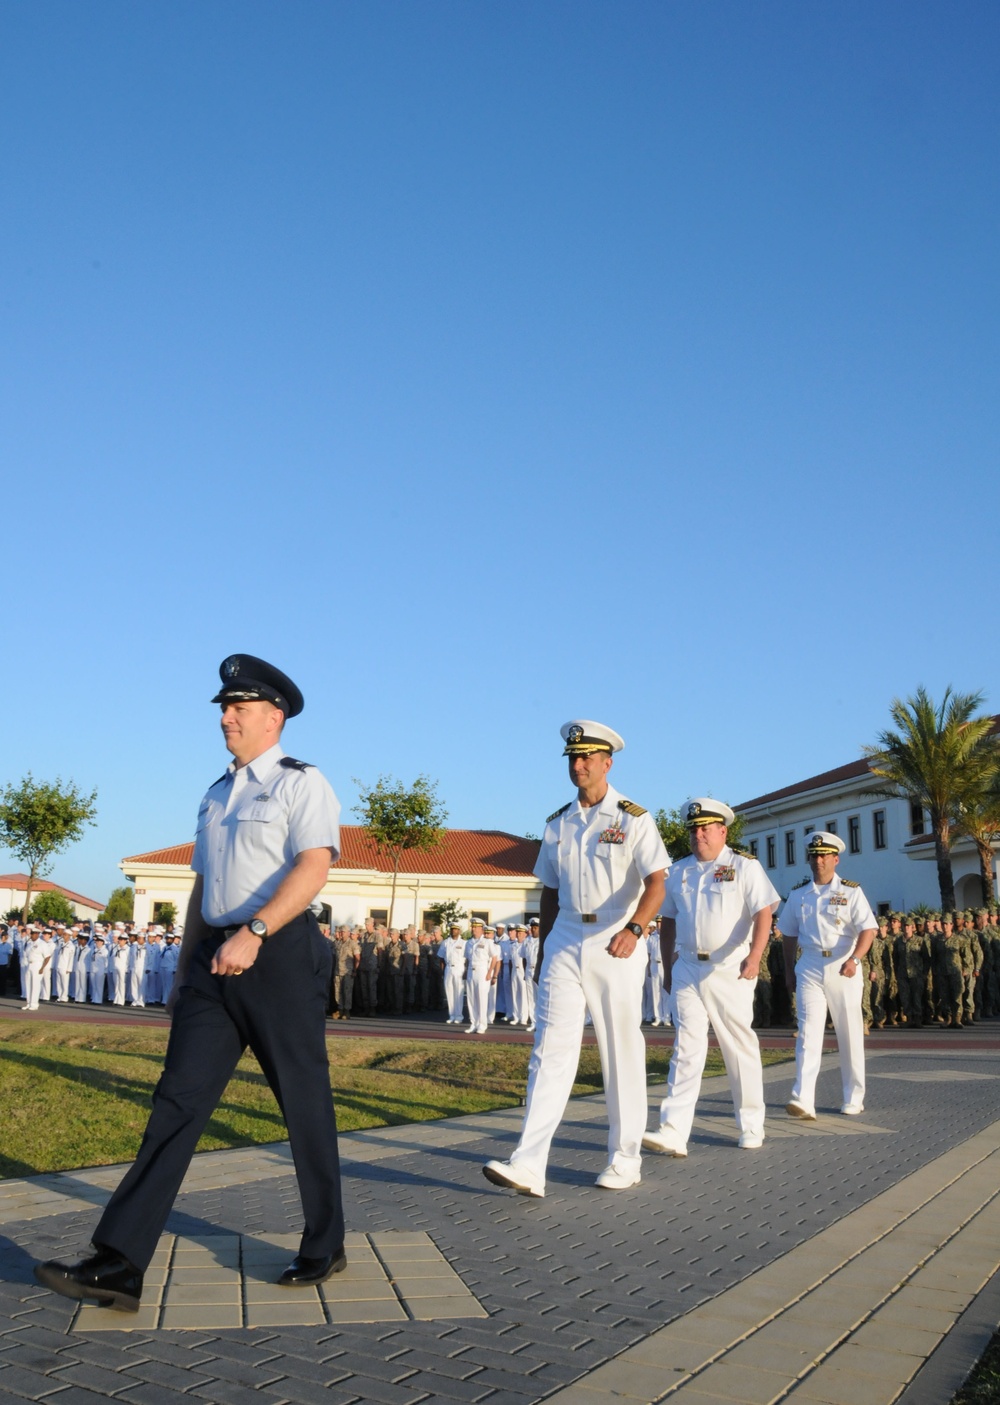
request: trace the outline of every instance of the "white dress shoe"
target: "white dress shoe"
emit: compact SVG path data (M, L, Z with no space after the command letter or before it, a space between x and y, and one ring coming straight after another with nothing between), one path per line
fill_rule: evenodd
M792 1117L801 1120L817 1120L815 1111L809 1109L802 1104L793 1099L788 1102L785 1109L787 1114Z
M847 1103L841 1107L840 1112L845 1115L854 1116L861 1114L864 1110L863 1104L855 1104Z
M520 1194L543 1199L545 1193L544 1181L526 1168L514 1165L506 1161L492 1160L483 1165L483 1173L487 1180L496 1185L515 1190Z
M663 1124L658 1131L644 1134L642 1141L643 1148L678 1158L682 1158L688 1155L686 1143L677 1131L668 1124Z
M621 1190L640 1184L641 1178L639 1170L623 1170L613 1161L595 1180L596 1186L606 1189Z
M740 1149L759 1149L763 1146L764 1140L764 1136L763 1132L758 1133L752 1132L743 1132L740 1136L738 1144Z

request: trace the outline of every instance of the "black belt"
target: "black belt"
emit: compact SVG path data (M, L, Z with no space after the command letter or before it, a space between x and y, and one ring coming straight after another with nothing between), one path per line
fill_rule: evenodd
M710 953L698 951L696 954L698 961L709 962L711 959Z

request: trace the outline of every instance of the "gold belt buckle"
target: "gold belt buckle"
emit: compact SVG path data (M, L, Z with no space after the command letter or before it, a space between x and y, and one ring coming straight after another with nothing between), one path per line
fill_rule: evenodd
M829 958L834 955L834 951L831 949L821 949L821 955L825 958Z
M708 962L710 959L710 953L698 951L697 954L697 961Z
M581 921L586 924L593 924L597 922L597 915L595 914L585 913L581 915Z

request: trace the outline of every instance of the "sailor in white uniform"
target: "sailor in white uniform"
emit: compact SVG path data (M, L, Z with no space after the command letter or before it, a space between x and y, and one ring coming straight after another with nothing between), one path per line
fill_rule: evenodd
M519 1142L508 1162L490 1161L483 1169L488 1180L527 1195L543 1196L551 1141L564 1113L576 1073L586 1012L591 1013L601 1059L609 1121L609 1163L595 1183L604 1189L623 1190L639 1183L642 1135L646 1116L645 1045L641 1027L641 998L646 965L645 925L660 908L669 859L651 814L607 784L613 756L625 745L616 731L590 720L574 720L560 729L577 797L548 818L535 872L543 883L535 1042L529 1066L525 1118Z
M717 1037L731 1085L741 1150L761 1148L764 1138L763 1074L758 1041L752 1028L754 988L779 897L757 860L735 852L727 843L728 828L735 816L729 807L708 797L689 801L684 809L693 854L675 864L667 881L661 926L664 986L672 988L677 1032L668 1081L668 1095L661 1105L659 1130L643 1137L643 1147L682 1158L686 1154L708 1048L709 1024Z
M796 1049L796 1078L786 1110L792 1117L815 1121L815 1089L821 1061L827 1009L832 1017L840 1058L844 1115L858 1115L864 1108L865 1082L862 960L877 934L877 921L860 886L835 872L845 841L830 832L813 832L805 850L813 878L793 888L777 922L782 935L786 982L790 993L795 993L798 1018Z

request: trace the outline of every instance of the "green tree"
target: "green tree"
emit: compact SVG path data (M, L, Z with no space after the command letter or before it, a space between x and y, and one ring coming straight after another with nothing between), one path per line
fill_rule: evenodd
M672 861L677 861L690 855L691 851L687 826L678 808L667 811L662 808L655 813L655 822ZM732 824L727 827L727 842L734 850L741 851L741 843L745 828L743 817L737 813Z
M99 916L98 920L104 923L111 923L119 921L126 922L132 921L134 914L134 889L128 885L113 889L103 912Z
M392 863L392 890L388 921L388 927L392 927L398 873L403 854L410 850L427 851L438 845L444 837L444 822L448 815L436 798L436 782L421 774L409 789L392 776L380 776L374 787L366 787L355 778L359 793L359 802L353 810L361 819L365 832L380 853L386 855Z
M453 922L463 923L467 915L456 900L449 900L432 904L427 910L434 924L439 926L446 932Z
M995 903L993 868L994 854L993 845L1000 837L1000 770L994 772L985 786L961 797L956 810L953 834L968 836L976 847L979 863L983 906Z
M153 919L154 923L168 927L175 922L177 915L176 905L170 900L153 903Z
M50 923L58 922L71 923L77 919L72 905L65 895L57 890L49 890L40 893L31 906L30 918L33 922Z
M17 787L9 783L0 794L0 844L9 849L17 859L28 867L28 879L23 914L26 921L36 881L51 869L53 856L81 838L84 826L95 824L97 791L85 795L71 782L64 783L58 776L54 782L35 782L30 771Z
M922 685L906 702L896 698L889 709L895 728L881 732L876 743L862 748L872 773L886 783L871 793L888 798L906 798L921 804L930 814L942 910L955 909L954 884L950 853L953 821L957 820L962 799L987 789L998 765L997 741L992 734L993 720L989 715L976 715L983 702L983 693L954 693L949 685L938 707Z

